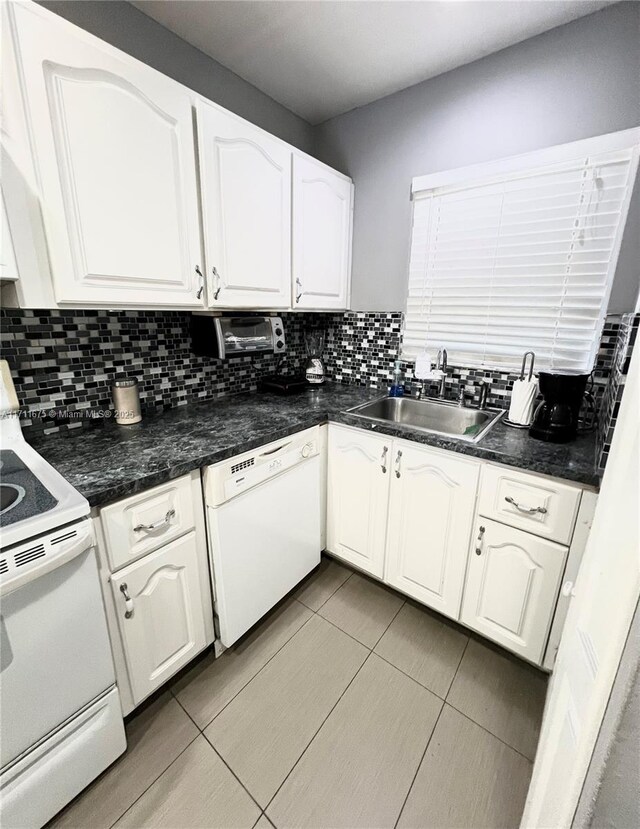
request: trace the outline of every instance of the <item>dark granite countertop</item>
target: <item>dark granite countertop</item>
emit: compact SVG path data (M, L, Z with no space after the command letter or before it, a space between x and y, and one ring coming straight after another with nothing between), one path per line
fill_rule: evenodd
M380 396L380 391L353 386L328 384L288 397L262 393L244 394L180 407L146 417L140 424L123 428L110 421L99 427L33 439L33 447L48 461L94 506L99 506L183 475L192 470L216 462L329 420L512 466L593 486L599 483L595 460L595 435L583 436L571 444L553 445L531 439L526 430L514 430L499 422L477 444L416 431L406 427L374 423L346 413L347 409Z

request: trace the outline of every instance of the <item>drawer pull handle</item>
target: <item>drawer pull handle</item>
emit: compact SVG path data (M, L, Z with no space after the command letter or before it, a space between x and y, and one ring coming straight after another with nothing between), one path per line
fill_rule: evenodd
M396 460L396 465L395 474L398 479L401 477L401 465L402 451L398 449Z
M482 542L486 527L480 525L479 529L479 533L477 539L478 543L475 549L476 555L480 556L482 553Z
M125 600L125 618L128 619L133 616L134 608L133 600L131 598L128 592L128 588L126 583L122 583L120 586L120 590Z
M388 447L384 446L382 453L381 462L381 467L383 474L387 472L386 460L388 451Z
M168 510L164 518L150 524L140 524L134 527L134 532L138 532L143 530L152 532L161 528L169 524L171 520L177 512L173 509Z
M518 503L512 498L510 496L506 496L504 500L516 507L520 511L529 514L537 513L544 514L548 513L546 507L527 507L523 506Z

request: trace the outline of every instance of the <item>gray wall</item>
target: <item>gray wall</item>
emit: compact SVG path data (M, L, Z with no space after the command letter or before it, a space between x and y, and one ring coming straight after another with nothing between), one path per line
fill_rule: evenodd
M410 232L410 183L413 176L459 167L640 125L640 41L638 34L640 3L621 3L333 119L317 127L319 156L355 179L352 307L357 310L400 310L404 308ZM609 311L634 311L639 281L640 243L640 210L637 197L627 226Z
M233 112L243 117L302 150L309 152L314 149L314 127L263 93L126 2L118 0L49 0L40 4L89 32L153 67Z

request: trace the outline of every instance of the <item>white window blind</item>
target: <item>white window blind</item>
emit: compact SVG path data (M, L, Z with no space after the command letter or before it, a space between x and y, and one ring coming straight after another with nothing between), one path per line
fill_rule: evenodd
M510 370L520 366L523 351L536 351L536 367L571 372L590 372L594 364L637 164L637 149L632 146L549 163L549 150L542 154L545 164L531 164L533 156L523 156L521 166L509 159L503 173L482 178L465 181L461 171L454 171L452 183L421 190L430 177L414 180L414 209L408 292L402 350L408 358L422 351L447 347L450 363Z

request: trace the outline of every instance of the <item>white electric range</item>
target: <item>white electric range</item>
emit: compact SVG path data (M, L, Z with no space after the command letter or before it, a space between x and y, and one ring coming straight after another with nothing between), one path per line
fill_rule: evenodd
M0 362L0 825L10 827L41 827L83 789L125 750L126 742L97 569L94 534L88 502L24 440L18 417L18 403L6 360Z

